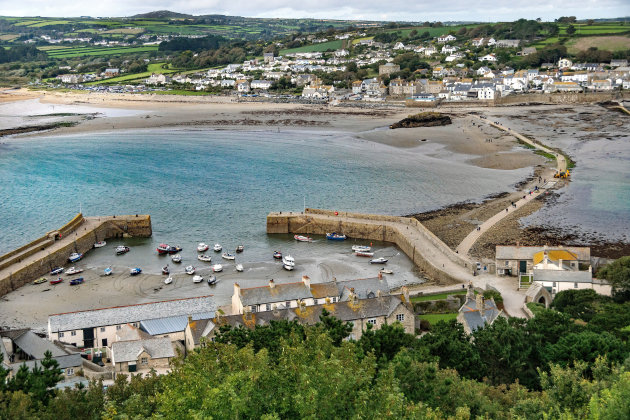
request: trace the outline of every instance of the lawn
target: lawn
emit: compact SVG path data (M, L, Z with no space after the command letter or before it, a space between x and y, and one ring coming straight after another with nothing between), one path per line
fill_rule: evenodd
M428 314L418 315L419 318L425 320L429 321L429 323L434 324L440 321L446 321L455 320L457 317L458 313L446 313L444 314Z
M118 84L124 82L141 81L149 77L153 73L161 73L165 74L174 73L178 71L177 69L166 69L162 68L164 63L152 63L147 66L147 72L128 74L121 76L100 80L92 82L86 83L86 85L95 85L114 84Z
M601 50L607 50L613 52L618 51L622 51L630 49L630 37L626 36L621 36L607 36L585 37L569 40L565 45L567 46L569 53L574 54L580 51L584 51L591 47L595 47Z
M281 50L279 55L284 55L292 53L305 52L323 52L329 50L337 50L341 48L342 44L342 40L335 40L326 42L308 45L296 48L290 49Z
M442 300L446 299L449 295L461 295L466 294L466 290L462 290L460 291L452 292L436 294L432 295L427 295L419 296L411 298L412 303L413 302L418 302L436 300Z
M603 23L601 24L595 24L591 25L581 24L572 24L576 30L575 34L578 35L616 34L617 33L630 32L630 26L617 23ZM566 30L568 27L568 25L559 25L560 33L562 35L567 35Z

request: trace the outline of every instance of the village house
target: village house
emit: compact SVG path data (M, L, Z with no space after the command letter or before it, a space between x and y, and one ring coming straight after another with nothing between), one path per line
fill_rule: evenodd
M484 45L485 40L482 36L482 38L475 38L471 40L472 45L476 47L480 47Z
M437 38L437 42L440 43L446 43L454 41L456 41L457 38L455 36L448 34L446 35L444 35Z
M275 59L274 58L274 53L272 52L265 52L267 53L263 53L263 57L264 63L273 63Z
M552 84L547 86L547 91L552 92L582 92L583 88L578 83L574 82L568 82L554 81Z
M558 68L563 69L568 69L572 67L573 63L572 61L566 58L561 58L558 62Z
M348 50L344 49L340 49L340 50L335 51L334 55L336 56L334 57L345 57L349 55L350 54Z
M144 324L157 320L170 324L179 331L183 331L186 326L181 324L182 316L185 324L188 315L193 315L207 318L214 316L215 306L213 296L205 296L139 304L50 315L48 319L48 340L53 341L60 341L68 343L80 348L107 347L109 343L116 342L116 335L127 323L142 329Z
M609 91L613 89L613 84L611 80L609 79L605 79L601 80L592 80L588 86L589 91L590 90L597 91Z
M496 47L503 48L517 48L520 44L520 40L506 39L502 39L504 40L497 40L496 43Z
M400 66L396 64L390 62L379 66L379 76L389 75L390 74L395 73L400 71Z
M150 77L145 80L145 84L154 85L161 85L166 84L171 82L171 77L168 76L163 74L158 74L152 73Z
M120 70L117 68L107 68L103 73L103 77L107 78L114 77L120 75Z
M248 93L250 90L250 85L248 81L243 79L239 80L237 80L235 85L238 92L241 93Z
M555 261L562 260L564 264L573 269L577 270L580 265L585 266L590 265L590 247L559 247L537 246L501 246L497 245L495 261L497 275L518 276L522 274L531 274L535 265L543 261L545 257Z
M390 81L389 88L389 94L392 96L396 96L400 97L405 96L412 96L420 92L421 84L414 81L410 82L398 78Z
M61 81L62 83L67 84L73 84L82 83L83 81L83 76L78 74L66 74L57 76Z
M110 356L111 362L114 367L114 374L121 373L149 373L152 369L164 374L170 366L170 361L176 354L172 342L167 338L150 338L150 339L114 342L111 346L111 352Z
M497 60L496 55L494 54L488 54L479 58L479 61L496 62Z
M383 325L399 322L407 333L415 334L415 315L409 301L408 294L397 296L386 296L378 294L370 298L360 299L356 293L350 293L346 301L313 305L306 305L303 301L299 306L288 308L278 308L268 311L239 313L227 316L217 314L214 318L195 321L191 320L186 330L186 351L188 352L203 345L204 341L213 341L216 333L221 326L228 325L234 328L242 327L251 329L258 325L267 325L272 321L296 321L305 325L313 325L319 322L324 309L331 315L345 322L352 322L353 326L349 339L358 340L369 325L377 329Z
M431 56L437 54L437 49L433 46L428 46L430 47L426 47L423 52L425 56Z
M442 53L445 54L450 54L456 52L459 48L459 47L452 45L444 45L441 50Z
M462 325L466 334L472 334L475 330L483 328L487 325L491 325L499 316L503 315L503 311L498 309L497 305L492 298L488 299L484 298L482 293L474 294L473 284L469 284L466 296L466 301L459 310L457 317L457 321Z
M258 89L267 90L272 86L272 82L267 80L253 80L251 83L251 89Z
M497 41L493 38L492 37L488 39L486 45L489 46L495 46Z
M610 63L610 67L615 68L620 67L624 67L628 66L628 60L626 59L612 59Z
M517 52L517 56L527 56L536 53L537 51L536 47L524 47L518 54Z

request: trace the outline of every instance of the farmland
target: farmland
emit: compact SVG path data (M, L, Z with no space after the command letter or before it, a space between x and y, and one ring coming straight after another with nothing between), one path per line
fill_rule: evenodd
M116 55L151 52L157 51L158 47L157 45L152 45L148 46L140 46L118 47L95 47L81 46L55 49L46 51L50 58L66 58L86 56L95 56Z
M576 24L578 23L572 25L576 30L575 35L598 35L617 34L621 33L630 32L630 25L625 25L621 23L600 23L591 25L583 24ZM567 35L567 29L569 25L559 25L560 35Z
M617 51L630 50L630 37L626 36L599 36L597 37L584 37L572 39L566 43L569 52L575 54L580 51L588 50L588 48L595 47L601 50L606 50L614 52Z
M342 40L335 40L326 42L309 45L304 46L296 48L288 49L280 51L280 54L283 55L292 53L313 52L322 52L330 50L339 50L342 46Z
M149 77L153 73L158 73L167 74L176 72L178 70L171 69L167 69L163 68L165 63L154 63L149 65L146 72L140 73L129 74L125 75L101 80L93 82L86 83L86 85L118 84L130 82L135 81L141 81Z

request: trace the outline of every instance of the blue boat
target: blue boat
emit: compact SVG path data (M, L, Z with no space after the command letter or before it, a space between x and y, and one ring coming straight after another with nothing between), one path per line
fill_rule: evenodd
M81 253L73 253L68 257L69 261L73 263L79 261L83 256L83 254Z
M111 267L107 267L109 268L104 269L104 275L107 276L112 275L113 271Z
M135 275L139 275L142 271L141 269L136 267L130 270L130 275L135 276Z
M70 285L78 285L83 283L84 282L84 278L83 277L79 277L79 278L72 279L70 282Z
M346 235L342 234L338 234L335 232L331 233L327 233L325 237L329 240L335 240L340 241L345 240L347 239Z
M64 270L64 268L62 267L57 267L53 269L52 269L50 274L53 275L61 274Z

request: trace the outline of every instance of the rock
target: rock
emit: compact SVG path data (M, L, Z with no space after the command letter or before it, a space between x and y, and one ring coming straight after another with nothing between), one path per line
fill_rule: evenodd
M394 124L390 125L390 129L403 128L426 127L448 125L452 123L449 116L435 112L425 112L409 116L408 117Z

